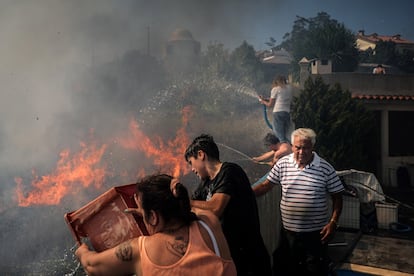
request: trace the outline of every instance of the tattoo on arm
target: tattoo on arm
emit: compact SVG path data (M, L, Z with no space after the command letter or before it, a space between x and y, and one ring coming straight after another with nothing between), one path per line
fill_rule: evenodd
M128 241L123 243L118 246L115 253L118 259L122 261L127 262L132 260L132 250L131 241Z

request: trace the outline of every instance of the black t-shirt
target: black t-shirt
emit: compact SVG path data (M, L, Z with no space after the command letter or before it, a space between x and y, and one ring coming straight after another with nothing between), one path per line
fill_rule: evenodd
M269 259L260 231L260 225L256 200L254 193L251 187L250 182L245 172L239 165L232 163L224 162L217 176L212 180L206 180L202 181L193 194L192 198L195 200L208 200L214 193L223 193L229 195L230 199L220 219L223 231L229 245L232 256L236 264L239 273L242 268L252 271L257 271L252 275L259 275L271 267L267 262ZM247 266L254 266L252 268Z

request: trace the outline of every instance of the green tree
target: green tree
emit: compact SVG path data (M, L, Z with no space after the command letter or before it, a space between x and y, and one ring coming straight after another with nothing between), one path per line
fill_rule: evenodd
M390 41L386 41L380 40L376 45L375 49L370 48L366 50L359 53L359 58L360 62L383 64L394 66L407 73L414 73L414 52L406 50L402 52L398 51L394 42Z
M397 64L396 65L403 71L407 73L414 73L414 52L406 50L404 50L397 60Z
M276 44L277 40L272 37L270 37L268 42L265 42L266 45L269 46L272 52L279 49L278 45Z
M311 59L317 58L320 59L332 59L333 71L340 72L347 72L354 71L358 63L358 52L355 46L355 37L353 33L342 24L335 20L330 18L328 14L324 12L320 12L315 18L304 18L298 16L294 23L291 33L286 33L280 46L290 52L293 57L293 72L296 78L299 76L299 67L298 62L304 57Z
M176 78L171 86L170 91L174 90L175 99L170 100L170 104L178 106L189 105L197 105L199 113L208 114L212 116L232 116L246 111L246 108L251 108L252 101L257 104L257 92L256 85L263 83L262 65L260 61L256 56L253 47L243 41L241 46L236 48L232 53L225 49L223 44L217 43L208 45L206 51L202 52L200 63L196 70L191 74L187 74L180 79ZM244 97L247 95L251 97Z
M237 81L250 86L250 87L254 87L262 82L264 78L263 66L259 59L256 55L254 48L245 41L231 53L229 61L230 70L228 71L226 75L228 79L233 81Z
M294 99L292 113L292 118L296 127L305 127L314 129L317 134L317 152L329 161L338 170L354 168L354 169L371 170L375 169L370 159L370 144L372 144L373 124L374 116L370 111L366 110L362 103L352 99L349 91L343 91L339 84L332 86L324 83L322 77L316 77L314 81L310 77L305 83L304 89L297 98Z
M384 41L380 40L376 45L375 49L369 49L360 53L360 62L364 62L382 64L386 64L390 65L395 63L397 59L397 56L396 45L394 42L390 41Z
M373 52L373 62L375 63L390 64L396 64L397 58L398 60L398 55L396 49L396 45L394 42L390 41L384 41L380 40L377 44Z
M225 46L221 43L208 44L206 51L202 53L199 73L206 74L214 77L226 75L229 70L229 63L230 53L223 47Z
M206 51L202 55L200 66L197 74L198 76L202 75L206 78L222 78L226 81L237 83L253 88L262 83L264 78L263 66L256 54L254 48L246 42L244 41L240 46L234 49L231 53L224 48L223 44L212 44L208 46Z

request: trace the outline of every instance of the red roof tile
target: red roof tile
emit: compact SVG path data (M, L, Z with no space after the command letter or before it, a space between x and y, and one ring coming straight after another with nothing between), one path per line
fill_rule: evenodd
M414 42L408 40L403 38L402 39L400 35L386 36L388 35L379 35L375 34L367 35L360 35L360 33L357 37L360 39L362 39L370 42L375 43L379 42L380 40L385 41L391 41L397 44L414 44Z
M352 98L356 99L367 100L395 100L410 101L414 101L414 95L374 95L356 94L352 94Z

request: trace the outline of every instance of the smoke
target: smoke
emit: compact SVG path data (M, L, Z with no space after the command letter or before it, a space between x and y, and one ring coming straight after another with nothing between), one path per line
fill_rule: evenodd
M0 46L0 117L0 182L2 186L0 193L0 213L2 217L1 240L7 247L14 248L13 255L8 252L1 253L0 270L7 264L16 262L15 256L23 256L24 261L39 261L53 254L58 255L62 246L70 247L72 240L63 221L63 214L76 208L85 203L84 194L80 193L79 197L56 208L40 207L16 209L15 191L16 187L15 177L21 177L24 184L29 187L33 169L40 176L51 172L59 159L59 153L65 149L76 150L80 142L86 141L91 133L103 143L116 143L112 139L127 128L130 117L153 106L155 96L168 92L162 91L165 81L158 74L162 69L158 62L162 59L164 46L170 35L176 28L187 28L204 47L210 42L218 41L229 47L239 46L245 39L239 24L247 12L245 4L234 1L196 1L192 0L154 1L65 0L11 1L0 2L0 32L2 39ZM135 167L142 156L137 156L130 164L119 163L112 166ZM252 91L233 85L240 92L252 97ZM161 127L151 131L171 132L176 130ZM117 155L108 149L108 155ZM145 54L150 52L152 59ZM55 251L49 252L51 246Z
M71 96L76 85L72 81L95 66L121 58L128 50L150 51L153 55L161 57L163 48L171 33L178 28L188 28L205 47L211 41L227 42L232 41L231 47L243 41L239 22L231 15L238 14L243 17L247 11L243 4L236 5L233 1L104 1L86 1L42 0L40 1L2 1L0 12L0 32L2 36L2 42L0 46L0 78L2 86L0 109L2 117L1 124L0 167L31 166L38 161L48 159L48 149L63 138L50 136L50 128L63 127L56 124L56 119L64 114L70 114L78 104ZM47 143L50 147L38 147Z
M210 42L219 41L230 47L238 45L245 39L240 22L252 17L247 6L248 1L199 1L187 0L165 1L113 1L107 0L75 1L53 0L27 1L2 1L0 5L0 32L2 36L2 42L0 46L0 78L1 84L0 119L0 166L4 172L1 180L6 188L1 195L4 201L8 201L7 188L14 187L14 181L10 181L10 177L25 174L33 168L45 168L56 161L58 152L64 148L75 145L89 129L107 123L105 133L111 133L111 125L119 125L120 115L138 107L118 107L115 111L112 105L114 90L125 90L119 83L122 79L112 82L109 77L113 72L102 73L102 67L109 63L119 61L130 51L149 52L158 59L162 58L165 43L176 28L187 28L192 32L195 39L201 42L204 47ZM135 87L135 94L144 93L145 87ZM90 95L95 92L101 95L98 100ZM154 82L158 81L155 75L146 78L154 78ZM145 100L141 100L141 105L146 105Z

